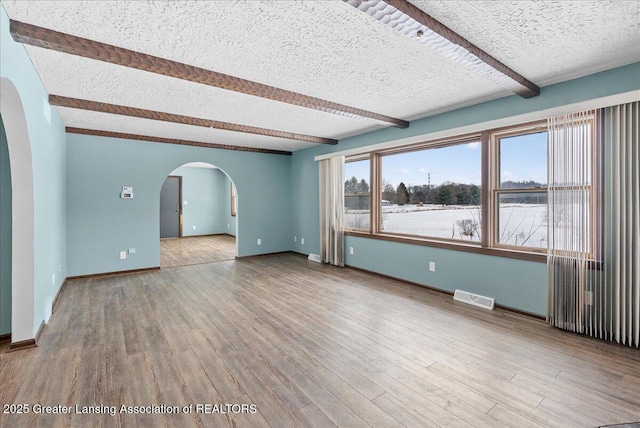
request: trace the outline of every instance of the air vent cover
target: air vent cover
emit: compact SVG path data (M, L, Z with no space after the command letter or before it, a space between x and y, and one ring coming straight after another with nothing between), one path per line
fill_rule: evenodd
M320 263L322 262L321 256L316 254L311 253L308 257L308 260Z
M458 301L483 308L490 310L493 310L494 308L495 299L488 297L475 294L465 291L456 289L454 295L454 300Z

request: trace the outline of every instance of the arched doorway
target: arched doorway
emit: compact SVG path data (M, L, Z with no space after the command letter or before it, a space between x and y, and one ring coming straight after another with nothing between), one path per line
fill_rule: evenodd
M178 167L169 174L162 185L159 204L160 214L160 243L161 267L164 268L232 260L237 256L237 196L235 185L227 173L213 164L201 162L191 162Z
M2 118L6 139L10 169L11 183L11 337L12 345L25 345L34 340L34 205L32 160L30 140L22 102L16 88L9 79L2 77L0 81L0 114Z

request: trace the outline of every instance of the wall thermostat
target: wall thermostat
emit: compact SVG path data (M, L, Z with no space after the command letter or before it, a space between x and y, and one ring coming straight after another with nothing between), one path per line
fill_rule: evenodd
M134 197L133 192L133 187L123 187L122 189L121 198L124 199L131 199Z

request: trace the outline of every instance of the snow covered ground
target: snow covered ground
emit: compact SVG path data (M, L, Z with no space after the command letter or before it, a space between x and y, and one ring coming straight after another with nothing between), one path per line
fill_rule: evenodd
M390 232L450 239L459 239L479 242L481 237L479 236L481 220L480 206L466 206L410 205L404 206L390 205L382 207L382 225L384 232ZM547 226L546 218L547 212L547 204L502 204L500 209L499 222L499 243L508 245L546 248ZM349 210L345 215L345 226L350 227L369 228L369 216L367 211L355 210ZM466 219L467 234L464 234L462 228ZM469 233L476 228L477 232Z

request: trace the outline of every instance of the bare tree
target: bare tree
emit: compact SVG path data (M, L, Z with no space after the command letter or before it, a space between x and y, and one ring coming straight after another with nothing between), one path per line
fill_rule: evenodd
M467 237L472 240L476 236L478 235L478 224L472 219L464 219L462 220L458 220L456 223L458 227L461 238Z
M540 229L540 228L546 224L545 218L538 222L535 221L535 217L528 230L521 229L528 216L524 216L516 226L512 229L508 228L514 213L514 209L512 208L506 221L499 239L499 243L506 243L515 238L515 246L524 246Z

